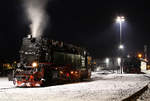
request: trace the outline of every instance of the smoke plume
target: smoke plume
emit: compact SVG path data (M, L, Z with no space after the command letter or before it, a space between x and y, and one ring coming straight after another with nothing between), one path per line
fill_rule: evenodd
M29 21L31 22L30 27L31 33L33 37L40 37L42 34L47 24L48 16L46 12L46 6L48 2L48 0L24 0L24 4L25 12L27 16Z

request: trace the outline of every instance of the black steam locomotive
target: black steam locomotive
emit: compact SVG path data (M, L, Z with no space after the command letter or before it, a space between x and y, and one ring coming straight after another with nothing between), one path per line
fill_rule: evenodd
M20 54L20 61L14 73L14 84L17 86L39 86L48 85L54 82L58 83L63 81L66 82L72 82L79 81L85 79L90 79L91 73L91 58L86 50L80 47L75 46L70 44L67 44L63 42L51 40L44 38L34 38L30 35L27 37L23 38L22 47L21 45Z

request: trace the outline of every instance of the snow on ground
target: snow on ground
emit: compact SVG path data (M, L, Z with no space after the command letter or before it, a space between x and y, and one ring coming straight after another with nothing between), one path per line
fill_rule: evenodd
M7 78L0 78L0 101L120 101L120 100L125 98L137 91L147 84L149 82L149 78L145 77L144 74L112 74L109 72L105 72L107 71L103 72L96 72L92 73L92 80L89 82L85 82L68 84L52 86L48 87L32 88L15 88L9 83L12 83L7 81Z
M0 79L0 89L10 88L14 87L13 83L11 82L13 81L9 82L8 79L9 78L3 77L1 78Z

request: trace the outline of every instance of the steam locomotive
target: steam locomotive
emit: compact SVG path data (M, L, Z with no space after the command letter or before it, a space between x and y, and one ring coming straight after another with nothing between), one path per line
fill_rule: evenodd
M68 44L63 42L51 40L44 38L34 38L30 35L27 37L23 38L22 45L20 51L20 61L17 66L17 67L14 72L14 81L13 81L16 86L33 86L31 87L38 86L46 86L52 83L69 82L82 81L80 80L86 79L90 79L91 73L91 58L86 50L80 47L75 46L71 44Z

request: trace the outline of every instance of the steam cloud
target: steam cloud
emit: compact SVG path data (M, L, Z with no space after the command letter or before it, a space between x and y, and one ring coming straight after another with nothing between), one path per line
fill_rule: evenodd
M25 11L27 15L29 21L31 22L30 27L31 33L33 37L40 37L42 34L47 24L48 16L46 12L46 6L48 2L48 0L24 0L24 5Z

